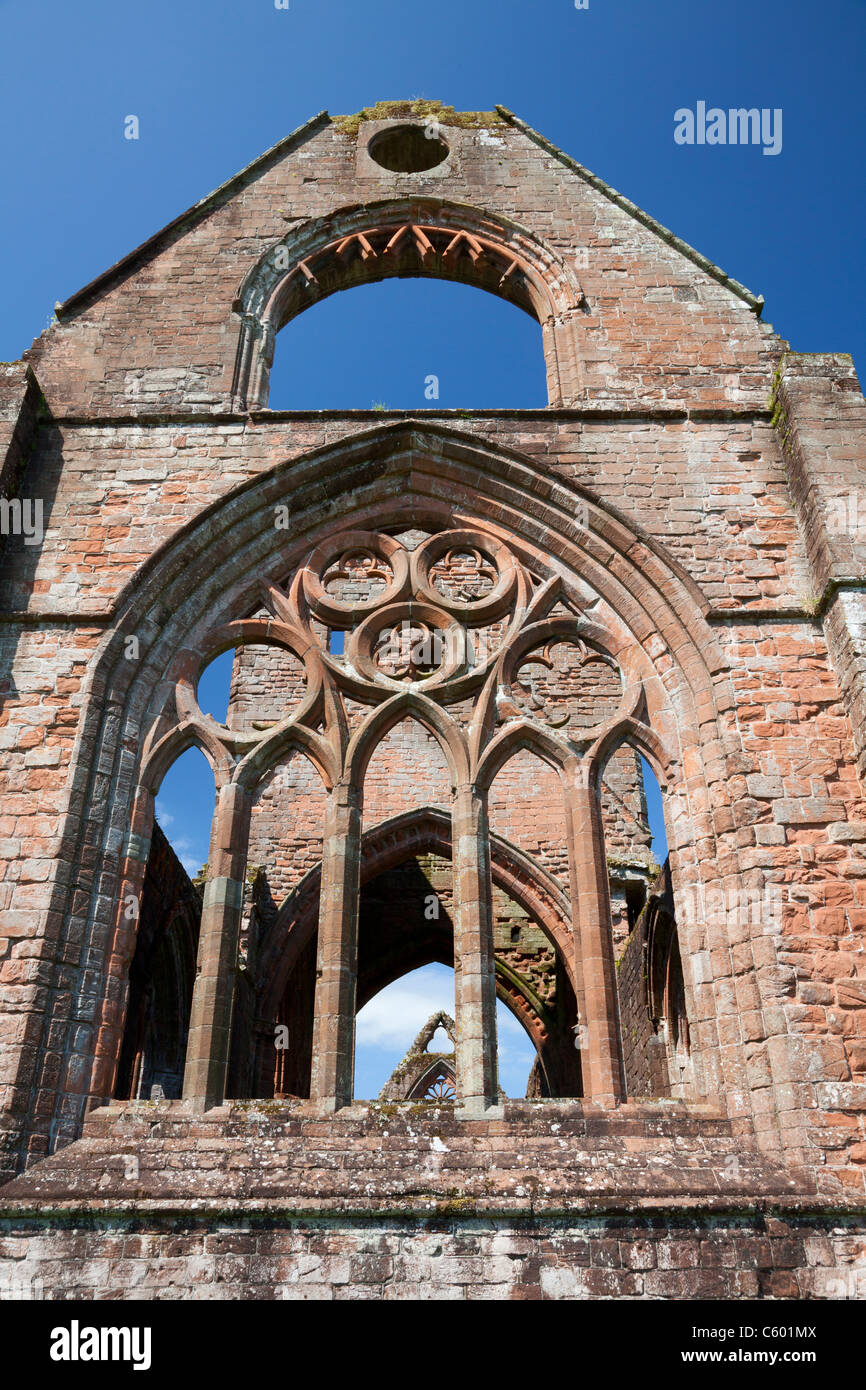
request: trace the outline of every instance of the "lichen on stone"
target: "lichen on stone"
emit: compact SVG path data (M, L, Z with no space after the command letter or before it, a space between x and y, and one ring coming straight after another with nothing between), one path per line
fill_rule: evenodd
M381 101L354 114L333 117L333 124L347 135L356 136L363 122L402 118L411 119L435 118L439 124L472 129L504 124L502 117L493 111L457 112L453 107L444 105L440 101L417 98L413 100L393 101Z

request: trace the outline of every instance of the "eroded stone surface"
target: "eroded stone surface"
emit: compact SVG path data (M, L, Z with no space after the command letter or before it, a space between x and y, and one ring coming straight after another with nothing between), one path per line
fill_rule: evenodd
M7 1268L34 1266L54 1294L183 1296L542 1297L850 1297L862 1270L866 1156L866 736L863 485L865 404L849 356L791 353L746 291L508 113L461 113L403 105L308 124L64 306L22 361L0 371L0 492L43 504L44 537L4 536L0 605L0 911L0 1174L17 1182L4 1190ZM366 279L418 273L456 278L503 295L542 322L550 406L539 411L267 412L268 369L276 331L317 297ZM370 902L408 862L441 906L458 964L458 1079L474 1115L497 1094L491 1020L497 990L528 1027L551 1089L599 1102L506 1109L497 1119L307 1110L283 1097L349 1098L355 895L362 901L359 981L385 983L394 936L375 938ZM125 1048L138 934L124 910L158 862L151 793L189 736L211 754L219 787L183 1084L200 1108L233 1093L277 1096L270 1109L110 1107L84 1114L148 1073ZM390 617L426 629L497 592L477 628L503 666L488 720L473 727L479 693L458 660L428 708L413 690L362 764L383 676L422 686L437 663L361 641L362 604L393 590ZM433 114L448 156L427 170L389 172L367 152L372 135ZM202 723L194 682L236 623L245 625L227 730ZM653 879L637 757L616 743L635 737L665 783L670 876ZM329 667L329 634L346 616L347 665ZM150 899L142 941L170 939ZM192 889L177 875L189 939L197 927ZM273 1024L286 1024L296 1050L274 1059ZM500 769L484 756L524 721ZM643 1088L679 1098L669 1109L635 1104ZM449 534L426 579L414 558ZM298 740L262 751L285 717ZM517 651L536 604L543 631ZM427 958L448 958L431 931Z

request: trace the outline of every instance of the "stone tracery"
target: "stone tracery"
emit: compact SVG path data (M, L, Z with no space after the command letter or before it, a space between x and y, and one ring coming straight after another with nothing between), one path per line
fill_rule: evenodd
M484 524L439 529L339 530L317 546L283 584L262 583L260 616L237 620L212 635L208 649L279 647L295 673L284 709L271 697L271 718L219 724L199 710L190 672L178 679L176 703L189 735L221 746L226 769L215 816L216 839L232 846L233 859L226 883L205 896L201 936L223 964L194 998L185 1090L224 1084L230 1003L223 998L227 942L237 940L247 826L258 780L286 748L296 747L317 765L328 796L318 897L318 958L313 1047L314 1098L331 1108L351 1101L361 822L365 769L374 750L398 720L408 716L427 728L445 754L452 786L455 963L457 967L457 1087L460 1100L471 1107L497 1102L495 1016L497 987L525 1023L533 1008L494 971L487 788L517 748L533 748L562 778L563 812L570 867L572 970L586 1046L583 1068L585 1093L612 1100L623 1093L607 884L591 867L605 855L599 804L599 757L620 729L653 737L641 720L641 688L624 689L612 635L588 615L556 574L540 575ZM345 634L344 651L333 650L331 631Z

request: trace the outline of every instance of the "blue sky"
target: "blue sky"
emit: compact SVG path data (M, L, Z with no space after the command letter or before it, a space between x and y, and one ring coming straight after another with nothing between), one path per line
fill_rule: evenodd
M734 0L714 6L682 0L593 0L579 12L571 0L445 0L415 7L399 0L290 0L289 10L276 10L272 0L150 0L147 5L0 0L0 105L7 207L0 231L6 277L0 358L15 359L44 326L55 302L66 297L317 111L352 112L377 100L422 96L474 111L503 103L767 300L766 317L800 350L850 350L863 363L863 86L866 7L862 0ZM678 146L673 141L674 111L698 102L784 110L782 154L766 158L759 148ZM130 113L140 117L140 140L123 139L123 121Z
M431 964L408 974L384 990L359 1011L357 1021L355 1084L355 1096L366 1099L375 1098L429 1017L441 1009L454 1018L454 971L440 964ZM500 1084L509 1097L524 1097L528 1075L535 1058L535 1052L522 1026L502 1003L497 1002L497 1036ZM434 1035L429 1050L440 1050L439 1038ZM444 1043L441 1050L450 1050Z
M15 360L45 326L55 305L319 110L345 114L382 100L424 96L472 111L503 103L767 301L764 316L799 351L850 351L861 368L866 360L864 302L864 0L732 0L726 5L696 5L693 0L592 0L580 11L571 0L443 0L415 7L401 0L289 0L288 10L265 0L150 0L147 5L0 1L0 124L6 204L0 224L0 248L5 274L0 359ZM287 408L425 406L424 379L438 375L441 406L544 405L544 377L538 326L514 307L464 286L400 280L335 296L288 326L278 342L270 404ZM214 785L203 759L192 752L165 778L158 811L183 860L194 872L206 856ZM710 106L782 109L782 152L766 157L760 147L677 145L674 114L701 101ZM442 967L428 967L427 985L407 984L391 1010L404 1021L399 1037L374 1018L364 1023L364 1090L398 1059L450 984ZM218 702L225 683L224 661L207 674L201 698ZM141 138L124 140L124 120L136 114ZM415 1020L405 998L420 989Z

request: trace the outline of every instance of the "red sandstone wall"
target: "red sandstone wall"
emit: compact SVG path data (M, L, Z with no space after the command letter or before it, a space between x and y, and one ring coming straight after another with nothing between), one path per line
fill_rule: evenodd
M451 1219L423 1225L410 1222L339 1223L330 1218L262 1226L241 1217L221 1218L218 1232L204 1217L198 1224L153 1221L109 1225L98 1218L85 1229L53 1228L45 1220L26 1226L12 1220L0 1228L0 1274L19 1297L126 1299L179 1298L201 1300L236 1298L295 1301L541 1300L653 1299L718 1300L863 1298L863 1278L855 1257L866 1245L862 1228L845 1229L828 1220L788 1221L774 1217L672 1224L636 1219L601 1229L597 1220L539 1220L516 1224L497 1216L477 1223Z
M327 796L318 772L304 756L294 753L264 777L259 785L252 809L248 863L265 869L271 893L277 904L281 903L303 878L320 860Z
M230 190L202 220L189 219L185 233L160 243L159 254L129 268L95 301L67 315L37 341L30 357L53 412L153 410L182 405L206 410L229 400L239 323L230 310L239 285L266 248L278 242L294 224L360 203L404 195L473 203L485 209L502 209L571 265L579 251L577 275L587 306L571 325L576 363L565 367L567 401L630 399L644 403L765 403L769 355L778 350L778 341L742 300L519 130L492 117L486 129L445 128L456 158L446 181L436 169L407 181L358 160L359 136L333 123L309 132L243 187ZM362 146L370 131L368 125L359 131Z
M850 364L835 357L787 358L777 388L785 416L774 424L767 407L781 346L740 299L510 126L496 127L502 146L482 146L476 130L459 133L460 170L447 195L506 211L564 255L589 248L581 279L589 309L576 323L569 398L591 410L446 416L438 422L485 447L512 450L533 465L533 485L505 500L496 490L507 453L478 476L475 510L565 554L564 529L538 519L551 478L588 491L602 509L574 567L605 591L604 612L617 612L652 666L647 682L655 723L676 750L679 782L669 792L673 868L703 1092L728 1098L738 1121L863 1191L866 1156L864 805L860 781L863 646L857 546L830 542L810 522L833 498L833 466L859 477L862 399ZM377 415L217 418L206 411L228 401L237 339L231 306L240 278L293 219L395 190L356 176L354 140L330 125L79 312L42 335L31 359L54 418L42 423L20 487L45 501L46 537L41 548L8 542L2 579L0 894L4 915L0 954L0 1098L10 1135L25 1114L32 1118L31 1155L46 1151L50 1134L75 1134L86 1094L101 994L121 1009L120 984L89 968L105 960L113 934L118 864L127 831L148 709L107 700L108 676L93 656L157 568L166 594L129 619L159 679L176 649L147 645L165 630L179 646L204 614L220 622L238 595L243 548L273 523L272 507L311 451L389 423ZM275 781L259 791L250 857L276 843L277 799L293 800ZM214 569L206 594L179 557L201 518ZM697 889L757 893L758 918L716 913L695 895ZM306 822L279 851L286 885L316 847ZM556 828L549 818L526 833L554 862ZM455 469L437 435L440 492L451 497ZM182 568L196 612L180 621L187 595L175 599L173 566ZM258 488L258 515L243 515L244 485ZM112 682L126 659L116 634ZM14 452L15 425L9 419L3 439ZM706 663L708 691L691 637Z
M444 416L464 434L525 451L555 475L588 489L660 542L714 605L764 607L799 604L810 583L806 553L789 498L784 465L775 434L762 410L757 418L695 420L585 421L539 415L529 421L486 414ZM2 609L25 607L32 594L48 612L103 612L148 556L235 487L327 443L382 424L382 416L361 412L342 419L338 431L327 417L241 423L190 420L174 425L65 425L42 431L27 483L31 493L51 499L45 515L47 541L41 551L9 539L9 564L0 580Z

